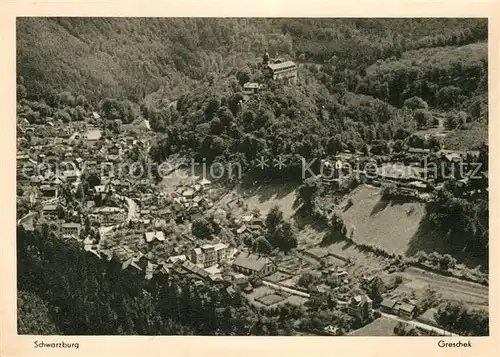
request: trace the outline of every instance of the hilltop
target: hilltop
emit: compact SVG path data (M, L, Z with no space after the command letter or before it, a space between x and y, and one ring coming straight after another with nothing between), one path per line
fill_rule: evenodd
M328 62L334 56L352 67L367 66L379 59L401 54L404 50L447 45L461 45L486 39L488 22L476 19L364 19L250 19L243 18L231 19L177 18L173 19L108 18L17 18L17 75L26 77L25 85L32 99L40 98L53 92L71 91L74 95L84 95L94 104L106 97L140 101L148 94L160 90L167 97L179 95L197 86L200 81L209 81L236 71L268 48L272 55L289 56L312 62ZM441 29L436 36L436 28Z

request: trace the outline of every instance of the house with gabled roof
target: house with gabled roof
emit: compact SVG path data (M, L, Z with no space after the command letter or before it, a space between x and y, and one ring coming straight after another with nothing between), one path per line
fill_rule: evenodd
M80 223L66 222L68 223L63 223L61 226L61 232L63 236L72 237L78 237L80 234L82 227Z
M152 231L150 232L145 232L144 235L145 240L149 243L150 242L154 242L152 241L156 240L161 242L165 240L165 236L163 231Z
M232 264L233 269L239 272L249 275L254 274L258 276L265 276L270 274L276 270L276 265L266 257L262 257L254 254L248 253L242 253L236 257Z
M298 72L298 68L295 62L291 61L282 61L270 63L264 66L264 71L266 75L270 78L274 80L278 80L283 81L290 83L296 83L297 79Z
M363 294L364 295L359 295L352 297L349 301L347 306L348 310L348 314L359 319L363 321L367 320L371 316L373 308L373 302L368 296Z

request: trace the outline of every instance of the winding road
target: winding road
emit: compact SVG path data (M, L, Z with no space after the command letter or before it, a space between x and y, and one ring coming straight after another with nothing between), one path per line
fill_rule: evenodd
M100 227L99 230L101 236L121 226L130 222L130 220L138 215L138 207L136 202L132 199L128 197L122 196L118 196L119 199L124 199L127 203L127 217L124 222L111 226Z

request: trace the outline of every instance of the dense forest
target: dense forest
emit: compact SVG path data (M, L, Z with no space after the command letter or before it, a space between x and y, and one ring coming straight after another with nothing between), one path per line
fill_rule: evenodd
M25 85L32 99L45 98L53 92L69 91L75 95L85 95L94 105L107 96L140 102L145 95L158 91L167 98L171 99L198 86L200 81L216 80L238 70L248 62L253 62L267 48L272 56L291 56L303 62L330 63L337 61L337 65L351 69L363 75L364 71L378 60L399 59L405 51L448 46L460 46L487 40L487 20L473 19L251 19L245 18L225 19L178 18L166 20L159 18L19 18L17 22L17 73L26 77Z

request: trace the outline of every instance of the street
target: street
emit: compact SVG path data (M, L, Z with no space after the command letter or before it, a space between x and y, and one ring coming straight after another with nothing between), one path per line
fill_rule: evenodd
M381 312L381 315L388 318L402 322L409 325L423 329L429 331L433 331L441 335L457 337L458 335L445 330L440 328L425 324L417 321L411 320L406 320L399 317L395 315L384 313Z

